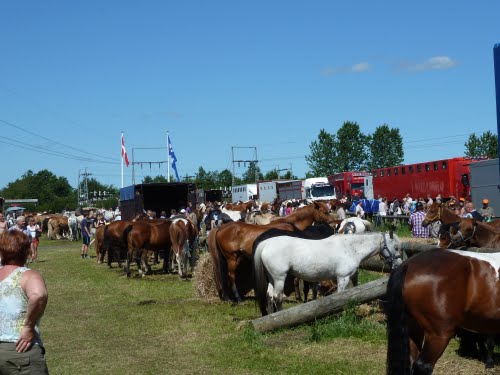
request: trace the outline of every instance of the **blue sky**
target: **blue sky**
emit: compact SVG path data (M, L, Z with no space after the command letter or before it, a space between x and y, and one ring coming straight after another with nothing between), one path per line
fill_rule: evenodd
M425 161L464 155L464 143L471 132L496 131L493 45L500 42L500 2L426 1L411 4L407 2L273 1L117 1L27 1L3 2L0 9L1 72L0 79L0 149L4 158L0 182L0 189L30 169L36 172L46 168L67 179L76 188L79 171L86 170L103 183L120 186L120 134L124 131L127 150L136 162L166 161L166 149L144 149L166 147L166 131L170 132L180 176L194 175L201 165L208 171L231 169L231 147L256 147L260 168L264 173L275 168L291 168L300 178L309 170L304 157L322 128L334 134L344 121L357 121L364 133L371 133L381 124L399 128L404 139L405 163ZM136 182L146 175L166 174L166 166L153 163L136 167ZM234 159L253 159L252 149L237 148ZM125 168L125 186L132 183L132 167ZM246 169L236 166L237 176Z

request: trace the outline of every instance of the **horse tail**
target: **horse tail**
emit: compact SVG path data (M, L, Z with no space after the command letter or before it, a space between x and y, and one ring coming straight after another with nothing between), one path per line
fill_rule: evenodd
M220 298L223 299L223 292L222 279L223 271L222 273L223 264L225 259L222 255L219 244L216 237L218 232L219 228L214 228L216 229L211 230L207 239L208 250L212 259L215 278L217 288Z
M407 375L411 374L410 352L409 345L408 317L403 296L403 290L407 269L407 265L402 265L392 272L388 282L385 306L385 312L387 316L387 334L388 338L387 361L387 375Z
M263 317L268 314L267 309L267 290L268 282L265 268L261 257L263 248L262 243L261 243L255 247L254 246L253 253L254 276L255 280L254 284L255 290L255 297L256 301L259 305Z

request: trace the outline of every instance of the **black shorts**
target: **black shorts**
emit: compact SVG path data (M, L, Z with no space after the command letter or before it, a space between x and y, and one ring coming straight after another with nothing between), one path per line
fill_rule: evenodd
M85 235L83 235L82 238L83 244L88 246L90 243L90 237Z

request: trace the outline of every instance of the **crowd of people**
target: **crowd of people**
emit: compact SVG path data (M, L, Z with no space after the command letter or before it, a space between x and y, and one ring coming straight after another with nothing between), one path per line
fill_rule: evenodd
M379 196L379 205L378 214L379 218L383 218L389 215L404 215L409 216L408 224L414 238L422 238L437 237L440 223L426 227L422 226L422 222L426 214L427 208L435 202L428 194L426 199L422 198L412 199L409 193L400 201L396 198L388 205L387 198ZM488 222L495 218L495 213L493 208L489 204L489 199L485 198L482 201L482 208L477 210L472 202L462 197L458 199L452 196L445 202L439 194L435 199L436 202L443 203L458 216L462 218L473 218L481 222Z

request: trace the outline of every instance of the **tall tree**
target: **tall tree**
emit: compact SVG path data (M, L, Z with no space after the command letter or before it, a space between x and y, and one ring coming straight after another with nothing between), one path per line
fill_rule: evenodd
M219 187L226 188L230 188L232 184L232 172L227 169L225 169L218 174L217 182L219 186Z
M308 165L311 170L309 174L316 177L319 176L325 176L331 174L336 171L335 161L337 156L336 149L336 137L325 130L321 129L317 139L310 144L310 154L305 157Z
M242 177L242 180L244 184L251 184L256 182L256 180L261 180L263 179L263 175L260 170L260 168L257 164L256 162L249 162L248 168L245 172Z
M72 210L76 208L77 193L70 185L68 181L65 177L59 177L46 169L35 173L29 170L18 179L8 184L5 188L1 190L0 195L8 199L38 199L39 203L38 206L30 205L25 206L31 210L60 212L64 209Z
M264 180L275 180L279 178L279 173L277 169L276 168L267 172L264 176Z
M486 131L478 137L475 133L470 134L468 141L464 144L466 149L465 150L465 155L469 157L479 157L498 158L498 136L490 131Z
M371 158L371 169L382 168L392 166L401 165L404 159L403 142L398 128L391 128L386 124L377 127L371 138L370 146Z
M371 137L362 133L359 126L356 122L352 122L346 121L337 132L335 146L337 155L335 159L335 165L338 172L351 171L358 171L367 169L369 166L369 159L368 148Z

